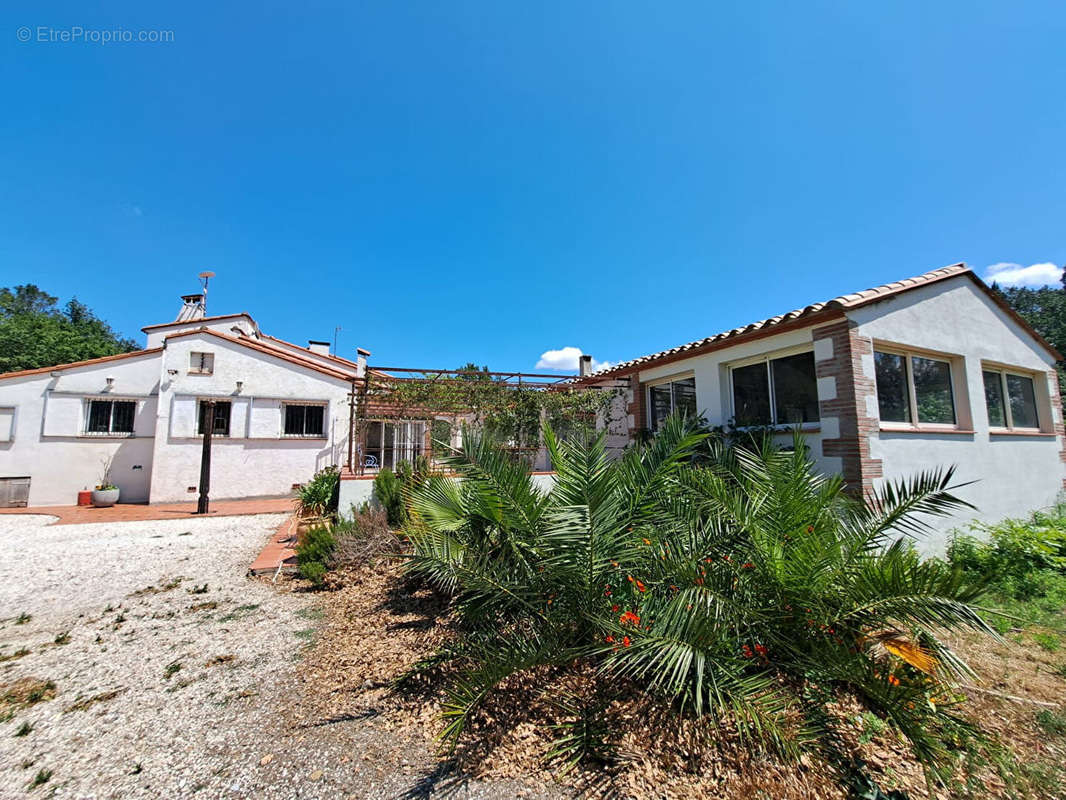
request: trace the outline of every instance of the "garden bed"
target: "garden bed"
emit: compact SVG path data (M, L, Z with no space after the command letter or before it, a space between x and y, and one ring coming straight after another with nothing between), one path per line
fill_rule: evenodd
M543 721L565 721L556 701L567 692L589 696L596 677L587 673L541 671L511 679L501 686L453 755L439 752L436 737L442 727L439 691L429 683L398 692L391 684L416 662L433 654L451 635L452 618L445 598L404 576L400 562L394 559L361 568L344 570L333 576L334 590L320 594L325 615L316 642L299 674L306 703L321 717L372 716L395 737L394 761L432 755L458 779L519 781L534 797L546 791L563 796L594 789L607 796L639 797L804 798L844 798L848 794L830 778L828 766L807 754L796 764L786 764L746 748L728 725L715 730L663 714L635 695L608 708L616 748L610 765L583 765L566 774L544 759L551 746ZM1055 766L1066 759L1066 739L1049 735L1035 720L1037 714L1066 697L1066 682L1055 654L1029 644L998 644L984 636L965 636L955 642L978 672L986 691L1021 696L1037 703L1015 702L990 694L972 692L960 711L1006 744L1024 770L1034 797L1055 797L1060 790ZM929 798L923 772L906 747L855 702L843 697L830 713L851 721L849 744L883 791L900 790L912 798ZM1012 797L992 770L978 770L976 797ZM955 796L968 796L963 785L957 785Z

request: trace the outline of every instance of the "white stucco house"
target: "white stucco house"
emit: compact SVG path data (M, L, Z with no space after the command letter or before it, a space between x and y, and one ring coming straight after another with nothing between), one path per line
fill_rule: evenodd
M959 264L887 285L842 296L620 364L573 381L613 389L618 409L607 421L610 447L616 452L678 408L703 415L710 425L778 425L784 438L798 425L822 471L841 474L859 492L934 466L956 465L961 496L978 507L973 516L992 521L1053 504L1066 481L1066 443L1055 365L1062 357L965 266ZM330 354L328 343L312 341L305 347L266 335L247 313L206 317L203 295L189 295L174 322L147 326L144 350L82 362L0 375L0 505L73 505L79 492L100 482L106 465L125 502L170 502L196 499L204 425L213 425L212 499L286 495L324 466L352 467L342 473L341 510L369 498L374 471L431 451L429 420L389 419L389 408L364 408L349 452L349 426L365 377L396 379L366 366L366 350L354 362ZM206 418L204 400L217 401L214 419ZM938 523L946 529L967 521L963 516Z
M121 502L168 502L196 500L204 425L213 424L211 499L286 495L320 468L345 463L350 391L365 368L365 350L355 362L330 355L328 343L312 342L303 347L265 335L248 313L205 317L203 295L188 295L175 322L144 327L146 342L144 350L76 363L0 375L0 501L7 505L73 505L78 493L101 482L105 469L121 493ZM208 421L203 400L216 400L214 418Z
M587 382L628 379L624 425L611 438L623 439L651 429L675 408L703 415L711 426L775 425L787 433L797 426L803 431L817 464L825 473L840 473L856 489L863 490L937 466L956 465L958 482L973 482L957 492L979 509L972 517L990 520L1023 515L1054 503L1066 480L1066 443L1055 363L1063 358L963 263L883 286L839 297L626 362L582 379ZM936 523L945 530L967 521L963 515Z

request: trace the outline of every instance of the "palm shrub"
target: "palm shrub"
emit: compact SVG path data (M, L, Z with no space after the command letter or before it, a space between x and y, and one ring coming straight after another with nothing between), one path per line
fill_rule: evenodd
M944 562L921 560L907 538L926 529L924 520L966 505L951 494L952 469L934 470L883 488L862 502L849 496L840 478L817 475L798 434L791 451L770 446L730 447L682 418L671 418L652 440L611 461L602 435L561 442L547 429L543 433L558 475L550 494L537 491L525 467L488 439L469 433L447 464L462 480L435 475L411 492L409 570L453 594L461 635L413 671L450 665L442 737L454 743L497 684L513 675L550 665L565 669L591 664L606 685L644 692L679 712L704 718L713 725L728 718L748 740L792 756L807 748L831 750L839 732L824 703L841 691L849 691L906 737L931 776L944 779L952 769L951 744L975 732L952 712L952 685L969 670L941 638L942 631L965 627L991 632L974 607L984 588Z

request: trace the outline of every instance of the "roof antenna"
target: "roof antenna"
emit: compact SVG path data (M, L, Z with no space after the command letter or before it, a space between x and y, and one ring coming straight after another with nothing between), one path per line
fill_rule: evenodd
M337 345L338 333L343 329L339 325L335 327L333 343L333 355L336 356L337 354Z
M209 279L215 277L215 272L211 271L204 271L198 274L201 283L203 296L202 305L205 317L207 314L207 296Z

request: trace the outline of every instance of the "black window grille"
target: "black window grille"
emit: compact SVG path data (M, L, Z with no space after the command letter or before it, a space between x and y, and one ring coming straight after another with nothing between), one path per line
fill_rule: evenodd
M317 437L324 436L324 407L320 405L293 405L285 405L284 428L285 435Z
M230 431L231 405L230 401L215 401L212 430L212 436L228 436ZM200 401L199 408L197 434L203 436L211 407L206 401Z

